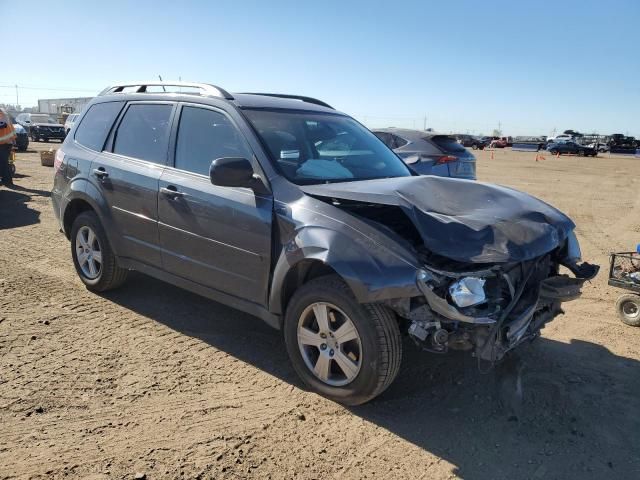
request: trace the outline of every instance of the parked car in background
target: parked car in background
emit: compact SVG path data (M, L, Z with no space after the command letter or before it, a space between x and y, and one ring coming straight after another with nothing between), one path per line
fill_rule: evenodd
M559 143L552 143L547 146L547 150L552 154L575 154L581 156L591 156L595 157L598 153L596 149L589 147L585 145L581 145L573 141L563 141Z
M587 146L588 147L598 151L600 153L604 153L609 151L610 149L609 145L605 143L591 143L585 146Z
M547 143L548 145L552 143L560 143L570 141L574 141L575 137L573 135L565 134L561 134L554 137L548 137L547 139Z
M518 136L513 138L513 145L524 145L535 146L537 151L544 150L547 145L546 141L546 137L536 136Z
M30 128L32 124L39 123L43 124L44 123L48 124L52 123L54 124L58 124L57 120L53 119L49 114L41 113L21 113L16 116L16 123L22 125L30 134Z
M509 145L505 137L490 137L492 138L489 144L490 149L491 148L505 148Z
M425 131L394 128L373 129L373 133L398 155L407 164L418 173L425 175L436 175L441 176L476 180L476 158L472 153L459 143L454 136Z
M46 142L53 139L63 141L66 135L64 126L48 114L36 113L20 113L16 118L17 123L24 127L32 141L38 141L41 139Z
M610 148L614 148L631 149L640 146L640 141L636 140L634 136L628 136L621 134L614 134L610 136L609 144Z
M482 150L488 145L487 141L480 137L467 134L456 134L452 135L457 139L459 143L465 147L474 149L474 150L478 149Z
M79 116L81 114L75 113L71 113L67 118L64 125L65 135L67 135L70 131L74 124L76 120Z
M47 142L51 140L58 140L62 142L66 136L64 126L51 118L50 121L45 123L33 123L32 121L29 131L29 137L34 141L44 140L42 141Z
M15 143L18 151L23 152L27 150L29 145L29 137L27 132L25 128L18 124L13 124L14 130L16 134L16 138Z

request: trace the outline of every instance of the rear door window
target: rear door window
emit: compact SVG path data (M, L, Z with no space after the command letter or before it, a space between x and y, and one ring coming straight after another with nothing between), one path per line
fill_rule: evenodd
M465 147L458 143L455 137L444 135L437 135L427 139L434 143L444 151L448 153L458 153L466 151Z
M165 164L167 157L170 121L173 108L172 104L134 104L130 105L118 127L114 142L113 153L160 164Z
M102 151L108 134L116 118L124 105L124 102L107 102L95 104L90 107L76 130L74 140L80 144L90 149L97 151Z

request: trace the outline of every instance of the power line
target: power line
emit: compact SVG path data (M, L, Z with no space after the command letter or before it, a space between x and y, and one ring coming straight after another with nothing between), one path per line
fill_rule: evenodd
M0 85L0 88L8 88L15 89L16 87L20 89L31 90L56 91L62 91L71 92L73 91L78 92L96 92L100 89L81 89L73 87L66 88L64 87L42 87L19 85L17 85Z

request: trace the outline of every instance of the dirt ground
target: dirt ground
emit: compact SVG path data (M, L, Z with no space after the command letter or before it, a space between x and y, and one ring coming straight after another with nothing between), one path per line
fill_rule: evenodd
M620 292L607 286L604 270L577 301L566 304L566 313L547 326L542 338L492 373L481 375L474 360L467 355L439 356L420 352L408 341L399 378L381 397L362 407L344 408L305 390L289 364L280 334L250 316L135 273L123 288L102 296L89 293L75 276L67 240L58 232L49 200L53 169L40 166L37 152L50 146L37 143L17 158L16 190L0 189L0 478L230 478L280 478L539 479L640 479L640 329L624 326L616 317L613 303ZM478 152L479 178L525 190L561 208L575 220L585 259L606 266L609 251L633 249L640 240L640 158L551 158L535 163L535 154L506 151Z

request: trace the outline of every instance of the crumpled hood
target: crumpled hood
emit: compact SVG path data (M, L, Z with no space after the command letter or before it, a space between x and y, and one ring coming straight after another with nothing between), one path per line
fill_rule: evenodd
M301 186L301 190L313 196L395 206L399 207L413 223L429 252L461 262L492 263L530 260L544 254L562 245L575 225L566 215L542 201L525 193L502 186L472 181L431 176L415 176L363 181Z

